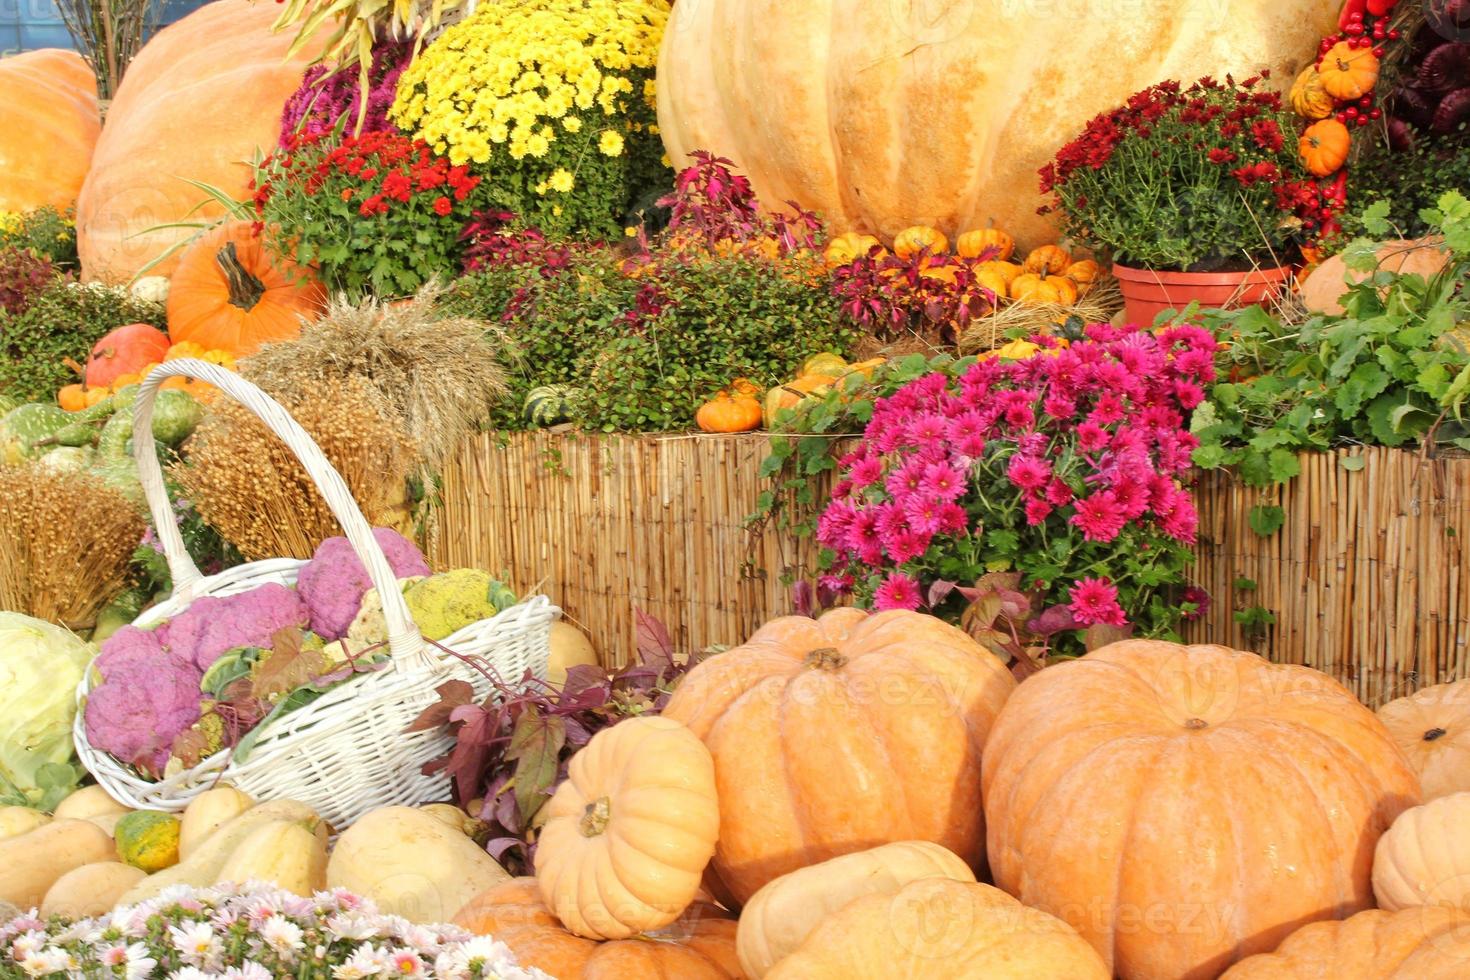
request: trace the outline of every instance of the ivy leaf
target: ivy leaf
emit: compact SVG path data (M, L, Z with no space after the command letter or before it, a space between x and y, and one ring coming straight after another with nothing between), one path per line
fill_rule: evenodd
M1284 524L1285 515L1283 510L1280 506L1268 505L1256 505L1249 513L1249 524L1253 532L1262 537L1268 537L1279 531Z
M524 824L529 824L547 800L558 775L560 753L566 741L565 725L561 716L545 716L533 705L528 705L517 720L512 732L510 744L505 755L516 763L513 777L516 803Z
M1202 469L1214 469L1223 465L1226 457L1226 451L1223 447L1216 445L1202 445L1193 450L1192 457L1194 464Z
M1391 202L1383 198L1363 209L1359 218L1365 230L1371 235L1379 239L1388 237L1393 230L1389 217L1391 210Z
M1268 459L1269 468L1272 481L1276 483L1285 483L1299 475L1301 470L1300 461L1296 453L1284 448L1272 449Z
M1357 364L1343 383L1336 387L1333 402L1345 418L1352 418L1358 415L1364 402L1377 396L1387 387L1391 378L1376 361L1364 361Z

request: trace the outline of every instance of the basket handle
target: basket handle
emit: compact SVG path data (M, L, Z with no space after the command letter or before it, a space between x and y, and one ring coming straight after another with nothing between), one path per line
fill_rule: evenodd
M134 430L133 449L141 483L174 582L173 597L192 600L203 578L186 549L165 486L152 434L152 411L161 385L170 377L192 378L210 383L250 410L293 452L321 492L382 599L390 656L395 665L432 667L439 659L430 652L412 619L394 573L346 483L305 430L278 403L238 374L197 359L179 358L154 367L143 381L133 407Z

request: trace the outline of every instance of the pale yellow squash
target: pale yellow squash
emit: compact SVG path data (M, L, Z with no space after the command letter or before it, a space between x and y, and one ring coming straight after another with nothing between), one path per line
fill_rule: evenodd
M271 883L289 892L306 897L326 888L327 851L325 830L320 821L276 821L258 828L233 851L216 879L216 884L241 884L251 881Z
M112 837L88 821L63 819L53 821L28 833L0 841L0 905L8 904L22 911L40 905L47 892L61 876L83 865L117 859Z
M59 877L46 893L40 907L42 916L59 915L74 919L100 916L114 908L121 897L148 876L141 869L116 861L104 861L83 865Z
M1460 792L1437 798L1403 812L1377 842L1374 858L1372 881L1377 906L1388 911L1427 906L1440 906L1470 910L1470 829L1470 792Z
M564 621L556 621L551 626L547 681L559 686L565 683L569 668L579 665L598 665L600 661L590 639L580 629Z
M116 801L101 786L93 785L76 791L65 798L56 808L53 815L57 819L89 819L95 817L110 815L121 815L132 812L132 808Z
M205 792L190 802L183 814L180 835L179 851L181 859L187 858L206 838L221 826L255 806L255 801L247 794L230 786L220 786Z
M0 840L24 834L43 826L51 820L50 816L32 808L19 806L0 807Z

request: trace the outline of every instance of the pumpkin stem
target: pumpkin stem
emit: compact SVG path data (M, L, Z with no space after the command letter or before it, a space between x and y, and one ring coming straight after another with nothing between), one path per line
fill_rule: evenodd
M1446 729L1437 727L1424 732L1423 741L1433 741L1447 734Z
M1208 727L1208 723L1199 718L1190 718L1184 722L1184 727L1191 730L1198 730Z
M588 804L580 821L579 827L581 834L585 837L595 837L601 835L605 831L610 818L610 801L608 797L604 796Z
M820 648L809 652L803 662L804 666L811 669L826 670L838 670L846 664L847 658L841 656L835 648Z
M231 241L226 243L216 254L216 261L226 280L228 287L228 303L248 312L256 306L266 291L264 283L245 269L238 257L235 243Z

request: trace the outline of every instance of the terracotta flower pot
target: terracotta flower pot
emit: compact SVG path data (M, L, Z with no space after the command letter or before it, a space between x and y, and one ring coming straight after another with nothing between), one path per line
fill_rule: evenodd
M1264 302L1279 291L1287 281L1290 271L1287 267L1263 268L1240 272L1190 273L1138 269L1116 264L1112 270L1121 287L1125 303L1124 315L1128 322L1151 326L1160 312L1171 309L1180 310L1196 299L1203 307L1238 307Z

